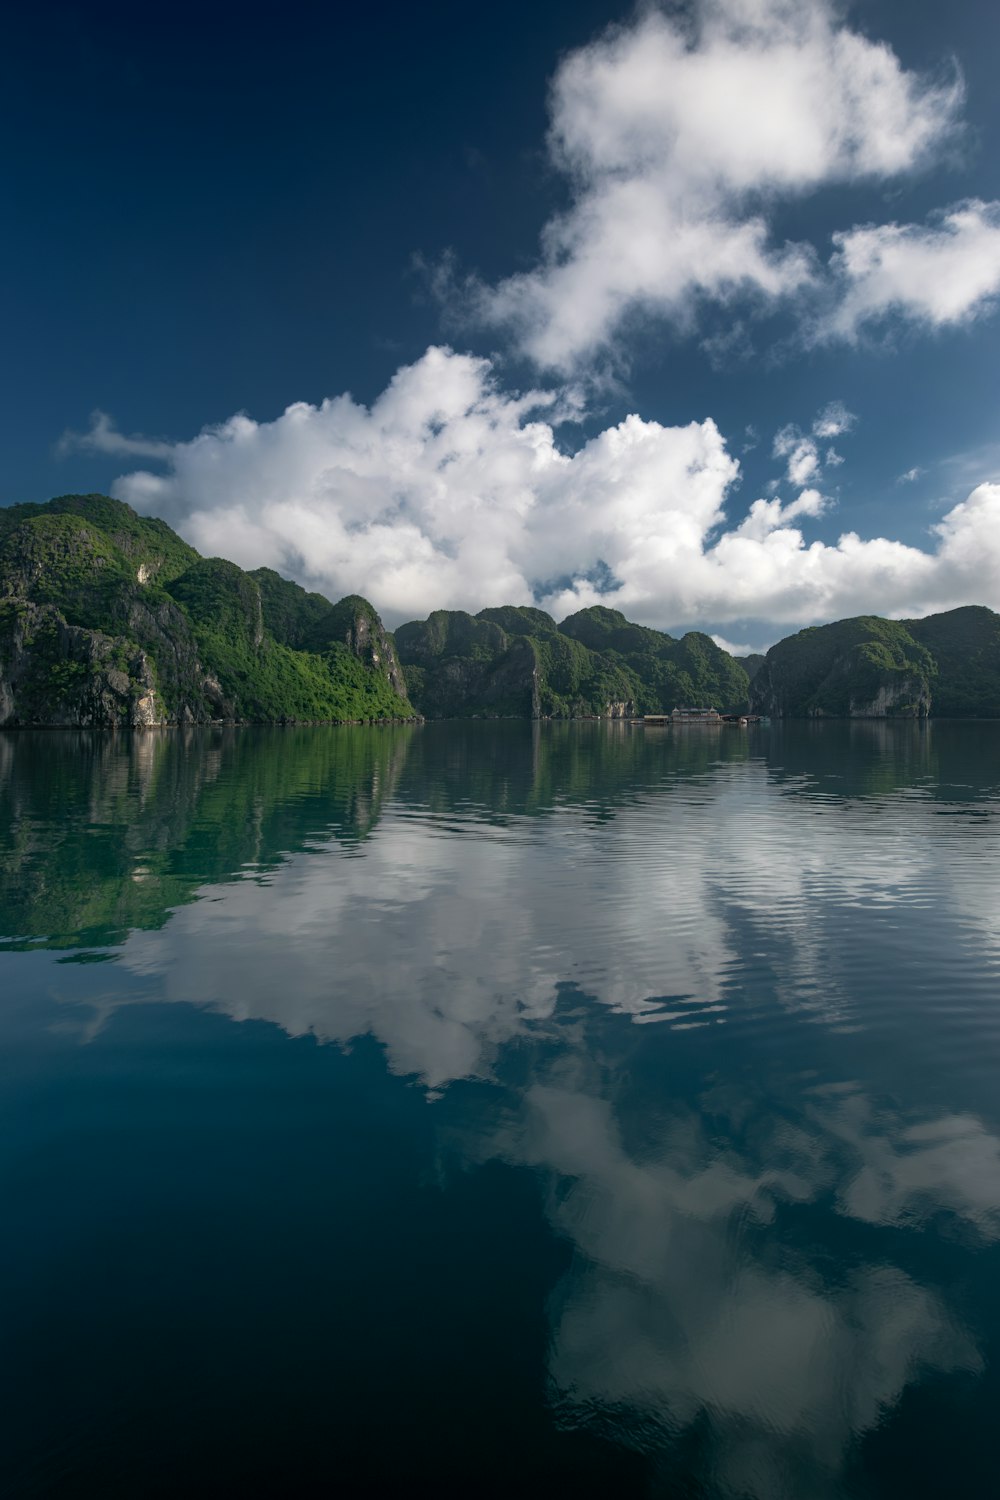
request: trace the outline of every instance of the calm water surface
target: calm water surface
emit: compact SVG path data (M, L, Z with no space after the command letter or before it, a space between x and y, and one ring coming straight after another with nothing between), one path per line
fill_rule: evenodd
M1000 1301L1000 724L854 724L671 732L608 724L174 732L117 740L70 733L0 735L0 1298L2 1305L0 1489L5 1495L82 1497L530 1493L779 1500L995 1494Z

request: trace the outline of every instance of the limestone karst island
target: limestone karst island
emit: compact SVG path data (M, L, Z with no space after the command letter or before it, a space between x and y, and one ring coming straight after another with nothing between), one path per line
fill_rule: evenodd
M690 632L677 639L602 607L586 608L557 623L540 609L516 606L483 609L477 614L440 610L388 633L371 603L356 595L333 603L264 568L248 572L220 558L203 558L162 521L142 516L124 503L100 495L73 495L0 509L0 725L109 728L201 723L375 722L424 718L640 718L704 704L728 716L879 718L1000 717L1000 614L974 605L912 621L863 616L805 630L778 642L763 656L733 657L702 632Z

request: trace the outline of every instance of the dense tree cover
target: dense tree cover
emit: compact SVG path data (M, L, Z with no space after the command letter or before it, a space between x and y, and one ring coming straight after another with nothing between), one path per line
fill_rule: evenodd
M904 621L912 637L931 653L937 669L932 688L932 712L937 716L1000 717L1000 615L982 606L968 606L921 619Z
M166 525L107 497L90 494L0 509L0 723L101 725L224 720L255 722L378 720L412 716L413 708L429 717L611 717L665 711L684 704L791 717L1000 716L1000 616L975 605L919 620L891 621L867 615L797 632L760 657L733 658L702 632L689 632L679 640L600 605L580 611L559 624L538 608L503 605L478 612L439 611L399 628L394 642L371 604L356 594L334 603L263 568L248 573L228 561L202 558Z
M315 650L333 637L327 625L335 607L325 596L307 591L268 568L258 568L247 575L257 583L261 599L263 623L275 641L296 650Z
M919 620L892 621L867 615L801 631L773 646L751 681L751 700L754 710L789 717L852 717L1000 716L1000 616L983 607L969 606Z
M751 684L751 701L765 712L785 716L848 716L876 712L880 702L882 711L912 717L928 713L934 661L901 624L866 615L825 626L805 629L773 646Z
M745 671L707 636L693 631L678 641L664 633L628 622L620 612L598 606L578 612L559 625L543 611L529 607L486 608L474 617L462 612L436 611L425 621L404 624L395 635L413 701L429 717L518 714L551 717L655 712L681 705L710 705L725 710L745 707L748 683Z
M44 504L26 503L0 509L0 548L10 534L26 521L49 517L75 517L85 522L112 546L118 559L134 563L137 569L142 563L162 583L180 574L198 558L198 553L186 543L162 520L140 515L123 503L99 494L57 496Z
M163 523L140 517L125 504L100 496L63 497L44 506L16 506L0 514L0 722L81 724L193 721L216 719L262 722L389 719L412 716L390 640L370 603L355 597L333 604L265 570L253 575L222 559L203 559Z

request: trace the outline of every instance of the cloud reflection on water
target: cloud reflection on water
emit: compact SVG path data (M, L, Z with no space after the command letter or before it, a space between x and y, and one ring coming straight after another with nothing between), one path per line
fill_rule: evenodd
M724 1493L777 1496L818 1493L834 1476L854 1438L871 1427L921 1368L975 1371L980 1363L974 1346L938 1297L891 1264L860 1264L839 1283L826 1279L807 1253L780 1252L758 1226L772 1214L774 1200L809 1201L820 1184L794 1172L769 1171L758 1161L697 1159L698 1121L680 1120L664 1144L665 1160L637 1163L624 1148L606 1102L543 1088L528 1097L529 1121L524 1143L529 1160L573 1187L549 1198L553 1221L579 1248L583 1267L560 1288L553 1317L551 1378L571 1423L583 1413L622 1415L647 1435L659 1427L661 1440L708 1412L716 1441L716 1478Z
M706 1413L713 1431L713 1482L723 1495L769 1497L835 1494L855 1441L878 1424L921 1371L977 1373L983 1359L943 1288L923 1283L890 1241L877 1241L834 1276L820 1240L794 1216L807 1207L882 1231L925 1230L942 1214L978 1242L1000 1238L1000 1141L973 1115L887 1106L861 1082L818 1079L770 1060L756 1088L738 1074L716 1076L711 1032L673 1043L691 1048L696 1095L653 1092L630 1072L624 1041L632 1021L739 1028L752 1057L756 1038L779 1032L791 1051L801 1048L800 1023L820 1021L835 1031L900 1026L903 1000L934 1022L946 1001L920 976L927 952L976 946L988 959L997 952L1000 918L982 893L1000 874L988 807L980 824L957 823L921 788L865 801L743 761L633 799L605 822L578 808L554 808L545 820L431 812L412 798L388 810L358 858L343 860L334 841L234 883L207 888L160 932L133 932L118 955L146 999L193 1003L343 1045L366 1033L379 1039L392 1072L417 1079L433 1097L458 1078L495 1083L462 1118L459 1151L470 1164L497 1157L536 1172L552 1228L574 1246L574 1260L551 1298L550 1386L560 1422L599 1428L656 1455ZM516 1088L502 1081L504 1061L516 1043L528 1074ZM637 1119L646 1123L641 1148L629 1137Z

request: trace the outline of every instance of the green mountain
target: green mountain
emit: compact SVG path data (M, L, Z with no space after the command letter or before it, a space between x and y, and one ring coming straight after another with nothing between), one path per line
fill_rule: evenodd
M891 621L872 616L863 616L801 631L772 646L750 682L751 711L782 717L944 717L953 716L1000 717L1000 616L982 606L969 606L919 620Z
M638 684L636 703L640 712L658 712L678 706L713 706L722 711L736 711L746 708L749 678L741 665L703 632L687 632L679 641L657 630L628 622L621 612L597 605L570 616L561 623L558 630L631 671Z
M370 603L354 596L334 605L265 569L251 574L222 559L203 559L161 521L141 517L126 505L102 496L63 496L46 504L0 508L0 725L133 726L217 721L258 722L382 720L413 717L391 639Z
M412 702L427 717L627 717L634 713L655 712L683 704L709 704L724 709L745 707L749 682L743 669L707 636L692 632L678 641L664 633L629 623L620 612L597 606L578 612L559 625L543 611L527 607L486 608L474 616L458 611L436 611L427 620L405 623L394 634Z
M752 681L757 672L766 659L764 653L750 653L734 657L737 662L742 665L747 674L748 678Z
M981 606L966 607L919 620L892 621L868 615L804 630L777 643L765 656L732 657L699 631L680 638L630 622L617 610L594 605L557 623L539 608L504 606L478 612L438 611L389 635L371 604L355 594L334 603L263 568L248 572L221 558L204 559L166 525L105 496L70 496L0 509L0 726L124 727L176 723L360 722L414 718L621 718L688 705L789 717L1000 717L1000 616Z
M935 716L962 717L1000 717L1000 615L982 606L968 606L922 619L904 622L911 636L932 655L937 669L932 688L932 711Z

